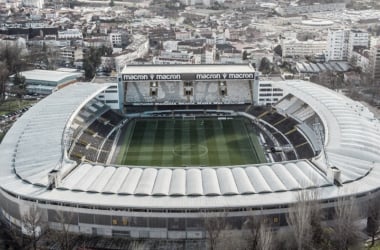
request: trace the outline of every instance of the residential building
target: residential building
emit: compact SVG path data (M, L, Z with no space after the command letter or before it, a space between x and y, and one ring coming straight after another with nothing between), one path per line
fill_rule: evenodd
M112 44L112 47L121 47L122 45L122 34L120 33L111 33L107 36L109 36L110 43Z
M83 38L82 31L81 31L78 29L66 29L68 30L58 31L58 38L61 39L74 39L78 38L81 39Z
M185 51L162 51L159 56L154 57L153 59L153 63L156 64L193 64L195 63L193 53L189 53Z
M374 81L374 83L380 83L380 37L373 37L371 38L370 47L370 70L371 76Z
M333 29L329 29L328 33L327 44L327 54L326 58L328 61L333 60L349 60L352 55L352 50L356 47L368 48L369 40L369 34L366 32L357 30L339 29L337 30Z
M348 53L348 58L350 59L352 56L352 52L353 52L355 48L368 48L369 46L369 33L365 31L359 30L351 30L349 37L349 41L348 48L349 48Z
M312 55L325 53L327 44L327 41L316 41L314 40L300 41L296 39L283 39L281 42L282 53L282 57L285 58L303 57L308 56L312 56Z
M69 46L68 47L64 47L59 50L59 60L64 63L67 64L74 64L75 61L78 61L83 59L83 50L80 48Z
M22 5L26 7L36 7L34 8L42 9L44 5L44 0L22 0Z
M327 46L327 55L326 57L327 61L334 60L347 60L348 56L348 43L350 31L348 30L333 30L329 29L328 31Z
M192 38L192 34L191 31L179 31L175 32L175 39L178 40L188 40Z
M370 71L370 65L369 50L367 49L363 50L354 51L356 50L354 50L351 57L350 62L353 66L358 67L362 70L360 71L364 73L369 73Z

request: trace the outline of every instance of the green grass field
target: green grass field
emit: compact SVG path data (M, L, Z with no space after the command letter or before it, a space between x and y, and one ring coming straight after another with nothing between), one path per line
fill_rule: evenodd
M238 118L219 120L216 118L198 118L194 120L173 119L169 118L161 119L145 119L133 120L128 123L122 136L119 140L119 152L115 163L121 165L160 166L219 166L228 165L251 164L266 162L263 150L259 144L257 134L246 118Z

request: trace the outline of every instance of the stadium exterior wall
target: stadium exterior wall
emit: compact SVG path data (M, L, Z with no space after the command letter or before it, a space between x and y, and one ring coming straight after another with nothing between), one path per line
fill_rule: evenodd
M4 204L1 210L1 219L6 226L12 226L21 229L24 216L33 207L37 207L42 219L40 225L48 225L49 228L59 230L62 225L68 226L70 232L96 236L104 236L109 237L113 236L129 238L152 238L175 239L202 239L206 238L207 234L203 224L207 219L214 218L220 218L226 221L230 226L227 230L238 230L242 228L247 219L253 216L265 217L272 227L279 227L287 225L286 218L288 211L288 204L279 203L271 206L230 208L232 207L209 209L189 210L161 209L135 209L123 207L98 207L92 204L88 207L75 204L69 204L61 202L52 202L36 199L32 199L20 196L16 197L2 190L0 194L0 198L1 204ZM366 218L367 202L376 194L372 192L368 192L359 196L355 196L359 209L362 218ZM337 200L320 201L327 217L333 213ZM58 214L66 216L64 221L58 218Z

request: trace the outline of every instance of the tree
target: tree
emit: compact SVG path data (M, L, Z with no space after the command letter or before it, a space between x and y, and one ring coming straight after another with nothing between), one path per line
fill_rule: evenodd
M109 56L110 55L112 54L112 48L104 46L103 46L99 48L95 48L91 47L85 56L83 63L83 67L85 71L85 78L88 80L92 79L95 76L97 68L100 66L101 62L101 57L105 55Z
M276 54L280 56L282 56L282 49L281 45L278 45L273 49Z
M334 236L332 240L333 248L339 250L347 250L349 247L357 245L360 237L360 231L356 222L359 217L355 199L352 197L345 197L341 196L343 197L338 198L334 211L335 212L333 220L334 222L332 226L333 234Z
M265 74L269 74L271 72L272 68L271 62L270 62L268 58L264 57L263 57L260 63L259 70L260 71Z
M0 61L0 100L4 100L5 96L6 88L6 82L9 76L9 72L6 66L6 63L2 61Z
M44 229L42 225L43 225L42 220L42 216L41 212L37 206L33 204L29 209L22 217L22 233L28 236L29 237L31 246L34 250L37 249L37 245L38 241L42 238Z
M311 222L310 224L311 218L311 206L309 198L306 191L303 191L298 194L297 201L291 208L290 206L289 212L287 217L287 221L295 237L296 248L299 250L307 249L306 248L309 244L311 240Z
M208 243L209 247L210 250L214 250L218 249L218 242L220 238L221 234L222 231L225 230L227 225L226 220L226 214L219 214L221 215L213 216L207 216L209 215L204 216L204 226L207 236Z
M268 250L272 249L272 234L271 230L267 226L265 222L265 218L257 216L249 216L242 227L248 231L247 244L247 248L253 250Z
M8 44L0 48L0 57L6 64L9 74L14 74L21 71L25 68L26 64L25 57L21 54L22 50L16 45L8 45Z
M74 213L70 212L58 211L60 212L56 212L55 219L58 223L59 229L51 232L52 239L59 244L60 249L65 250L69 250L74 248L76 241L77 236L75 234L71 233L71 222L75 219L74 217Z
M13 82L14 86L13 91L16 93L17 97L22 98L26 93L26 80L24 76L23 76L18 72L14 75Z
M376 196L369 200L368 205L368 207L367 228L366 229L368 234L371 238L371 246L373 246L375 242L375 237L379 229L380 211L380 199L379 195Z
M242 60L247 60L248 58L248 53L245 49L242 54Z
M291 229L297 246L295 247L298 249L328 249L329 243L329 238L321 223L323 216L322 210L318 202L319 198L319 194L317 190L304 190L299 192L297 196L297 202L293 206L289 208L289 212L287 217L287 221Z

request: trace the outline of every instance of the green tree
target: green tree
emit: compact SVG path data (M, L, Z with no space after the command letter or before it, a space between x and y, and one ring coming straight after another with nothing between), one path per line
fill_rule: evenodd
M14 88L13 86L13 91L16 93L17 97L22 98L26 93L26 80L24 76L22 76L18 71L14 76L13 80Z
M242 54L242 60L247 60L248 58L248 53L245 49Z
M84 59L83 66L83 67L85 71L85 78L88 80L92 79L95 76L97 67L100 65L101 61L101 56L98 50L98 49L91 47L86 55Z
M260 63L259 70L260 71L265 74L269 74L270 73L272 69L272 65L268 58L264 57L264 59L263 57Z
M0 100L4 100L5 94L5 92L6 82L9 76L9 72L6 66L6 63L1 61L0 62Z
M277 45L274 49L274 51L277 55L282 56L282 49L281 45Z

